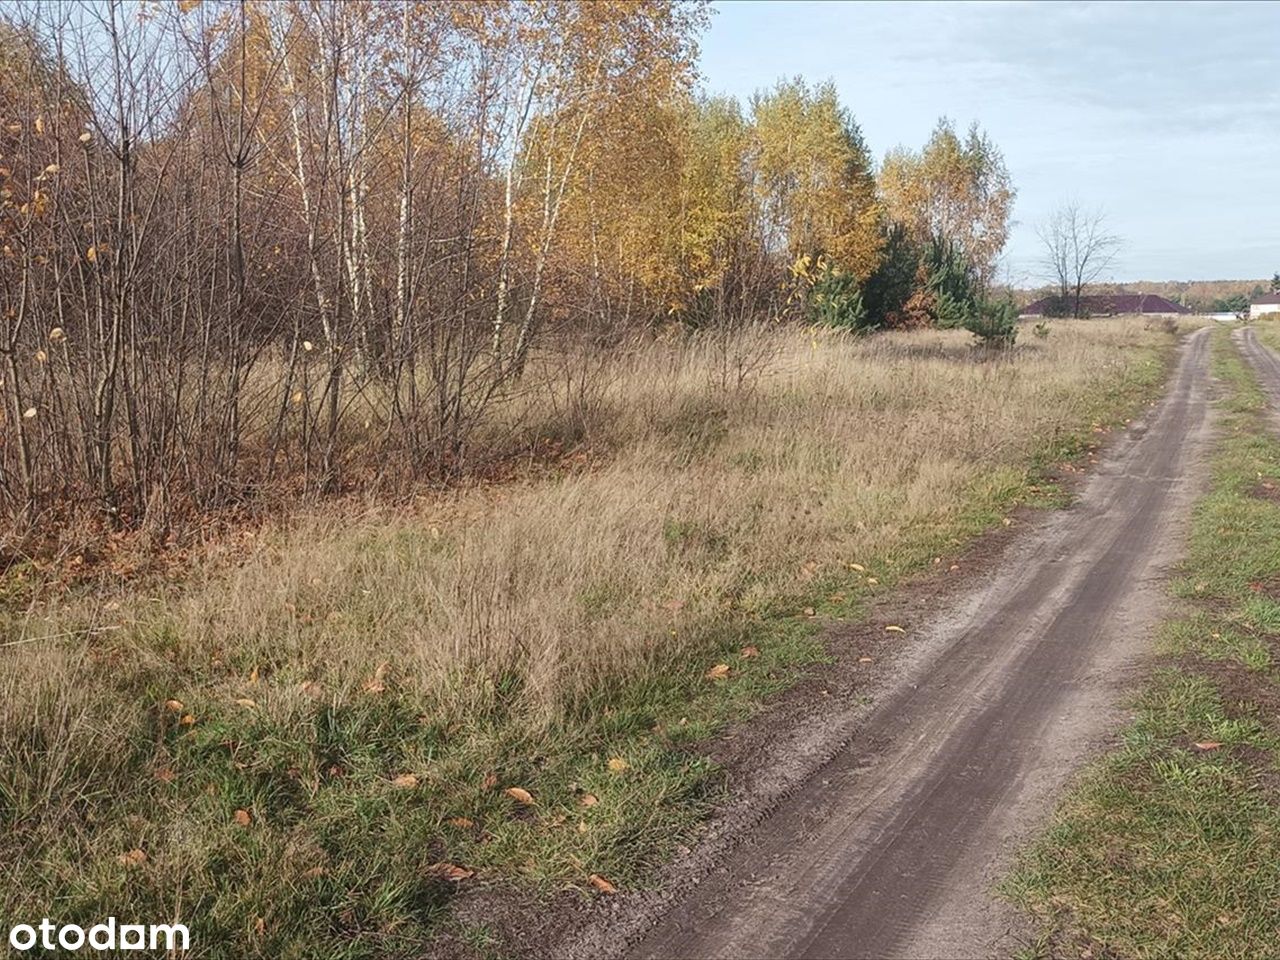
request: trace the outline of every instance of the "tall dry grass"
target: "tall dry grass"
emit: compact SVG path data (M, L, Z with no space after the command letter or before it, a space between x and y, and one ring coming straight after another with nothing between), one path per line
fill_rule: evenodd
M455 782L476 783L497 755L529 757L580 750L575 717L616 709L609 692L700 660L718 629L767 622L852 563L890 571L966 514L1001 507L1024 485L1035 458L1133 403L1158 380L1168 334L1124 319L1054 323L1051 335L998 357L974 351L966 333L937 331L854 339L783 328L752 331L734 350L769 359L756 376L726 388L723 343L658 343L530 403L516 420L552 416L591 453L581 463L500 485L478 485L426 497L414 509L316 512L261 532L249 560L229 569L212 569L180 587L8 609L3 626L12 646L0 651L0 813L7 823L8 907L53 893L99 903L102 889L170 907L175 870L214 904L227 896L217 875L194 866L224 857L226 812L235 804L274 824L303 861L316 855L306 826L327 789L364 798L400 768L417 769L440 791L430 830L456 809ZM234 916L291 870L259 850L227 909ZM383 872L405 838L373 840L349 824L327 856L359 854ZM145 836L160 863L145 882L117 865L110 851L141 845ZM177 783L151 776L155 770L179 770ZM528 852L511 839L511 858Z
M1149 376L1157 361L1142 351L1166 340L1135 319L1055 323L1053 337L1023 345L1009 358L977 354L960 332L902 333L861 340L788 329L749 333L768 340L772 357L757 379L725 391L715 374L722 359L715 345L663 343L623 358L586 399L567 402L572 385L511 415L519 423L554 410L596 454L583 467L500 485L475 486L431 496L413 510L324 511L267 529L249 562L161 595L85 601L8 618L8 633L27 641L7 656L9 672L38 657L75 658L83 642L66 636L93 629L91 646L142 650L157 633L169 638L173 655L331 683L337 690L354 690L384 660L412 685L434 690L461 668L471 676L518 673L531 701L550 706L638 665L724 614L758 615L834 565L871 557L889 558L910 529L943 522L968 506L975 489L991 490L1019 482L1034 451L1052 437L1068 435L1106 406L1102 395Z

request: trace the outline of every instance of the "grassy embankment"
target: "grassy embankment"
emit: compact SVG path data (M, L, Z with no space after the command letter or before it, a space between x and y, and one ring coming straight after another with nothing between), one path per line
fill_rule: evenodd
M1163 662L1138 704L1138 713L1119 750L1102 761L1062 807L1048 834L1035 845L1007 889L1045 922L1045 950L1081 956L1256 957L1274 955L1280 940L1280 577L1280 448L1259 386L1223 331L1215 333L1214 371L1222 385L1222 432L1214 463L1212 486L1195 511L1187 558L1173 589L1181 610L1162 630Z
M734 393L714 387L715 354L661 345L622 366L578 425L599 455L592 467L437 496L412 513L325 513L261 532L247 561L199 572L183 585L133 584L34 602L15 580L0 622L9 647L0 651L0 899L5 917L91 921L108 914L141 920L179 919L192 927L196 956L414 956L447 919L448 900L463 885L523 883L533 887L631 885L703 814L716 789L713 769L686 746L739 717L826 655L818 627L827 618L857 616L866 600L995 524L1017 503L1056 498L1043 469L1088 450L1105 424L1131 414L1156 393L1173 337L1122 319L1055 325L1047 341L1029 337L1011 358L981 362L961 332L881 336L858 341L778 329L764 375Z

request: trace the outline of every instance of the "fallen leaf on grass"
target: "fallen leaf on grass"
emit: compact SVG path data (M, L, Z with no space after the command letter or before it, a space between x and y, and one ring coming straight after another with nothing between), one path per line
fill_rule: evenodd
M904 633L906 632L904 628L900 626L896 625L888 625L884 628L886 632L900 633Z
M607 895L612 895L617 893L617 888L605 878L597 874L591 874L588 879L590 884L600 892Z
M266 923L265 918L259 916L256 920L254 928L256 935L260 937L264 936L266 932Z
M185 726L190 726L194 725L196 721L194 716L191 714L185 714L180 718L179 723Z
M302 876L306 879L315 879L325 875L327 872L327 868L321 865L313 867L303 872Z
M1208 741L1198 742L1194 744L1197 749L1203 751L1211 751L1217 749L1222 746L1222 742Z
M532 795L525 789L518 787L510 787L505 790L506 794L518 802L524 805L534 805L535 801Z
M869 577L866 579L866 583L873 586L879 583L878 579L873 577Z
M685 605L685 601L678 599L673 599L668 601L664 605L665 609L672 612L678 612L683 609Z
M616 772L623 772L630 768L630 764L624 759L620 757L614 757L609 759L607 765L609 770Z
M707 671L705 675L706 679L713 680L719 680L724 679L730 674L730 668L728 664L721 663L714 666Z
M816 610L812 607L806 607L803 612L806 617L811 618L816 617Z
M758 657L760 652L757 646L746 646L740 652L741 659L752 659Z
M257 708L257 702L250 698L239 698L234 701L239 706L247 708Z
M154 770L154 775L156 779L164 783L171 783L175 778L175 772L168 766Z
M497 775L488 772L482 780L481 784L481 788L485 790L489 790L494 788L498 782Z
M470 829L475 826L474 821L468 818L458 816L460 817L453 817L448 820L449 824L460 829Z
M429 872L441 878L454 882L459 882L474 876L474 871L449 862L439 862L427 868Z
M180 712L183 708L183 703L176 699L170 699L165 701L164 708L170 712Z
M580 799L580 804L585 807L593 807L598 803L598 799L594 794L586 793Z
M135 848L121 855L117 858L119 863L126 866L137 866L146 862L148 858L146 853L142 849Z
M405 789L417 787L419 781L415 774L411 773L404 773L394 778L391 782L394 787Z
M859 658L858 663L869 663L873 662L873 658L865 656Z
M865 572L866 568L862 565L857 563L849 563L848 566L853 571L861 573Z
M252 821L252 816L248 811L242 808L237 808L232 816L236 824L242 827L248 827Z
M373 694L379 694L385 691L385 677L389 664L386 662L381 662L378 666L370 678L364 683L363 687L364 691Z

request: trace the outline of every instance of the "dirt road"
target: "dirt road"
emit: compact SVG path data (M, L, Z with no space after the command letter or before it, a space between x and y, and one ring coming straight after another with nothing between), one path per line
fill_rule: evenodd
M1243 355L1254 371L1264 391L1270 399L1272 412L1280 411L1280 357L1259 342L1252 327L1243 327L1232 331L1232 338Z
M839 751L731 848L728 857L675 899L648 932L629 931L622 949L634 957L978 957L1012 952L1011 916L990 893L1014 846L1042 822L1063 783L1097 744L1115 731L1135 667L1142 663L1164 600L1163 578L1178 555L1191 501L1203 482L1209 422L1208 330L1189 337L1165 399L1111 449L1075 504L1014 543L988 582L916 632L914 654L902 677L880 697Z

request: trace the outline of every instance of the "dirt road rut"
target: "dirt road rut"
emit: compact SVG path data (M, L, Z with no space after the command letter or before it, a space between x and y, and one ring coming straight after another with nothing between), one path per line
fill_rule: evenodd
M1013 546L990 581L918 633L918 655L903 678L875 705L845 747L735 846L724 864L709 873L626 951L635 957L967 957L1009 953L1011 917L989 891L1013 849L1044 817L1066 778L1096 744L1114 731L1134 667L1143 660L1164 598L1163 578L1178 555L1191 501L1203 482L1209 422L1208 330L1187 339L1166 397L1108 453L1076 503Z
M1232 338L1243 356L1253 369L1264 391L1270 400L1273 415L1280 419L1280 359L1275 352L1261 344L1257 339L1253 327L1242 327L1232 331Z

